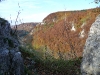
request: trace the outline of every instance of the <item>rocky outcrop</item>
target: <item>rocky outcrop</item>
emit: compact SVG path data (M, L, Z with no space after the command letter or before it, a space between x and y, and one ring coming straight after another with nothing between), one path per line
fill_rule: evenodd
M1 18L0 19L0 75L23 75L24 71L23 58L22 60L21 54L19 50L19 43L15 33L13 32L11 28L9 23L7 23L9 22Z
M96 20L92 25L90 29L90 31L88 37L86 41L85 48L84 46L83 58L81 68L82 75L100 75L100 14L96 19Z

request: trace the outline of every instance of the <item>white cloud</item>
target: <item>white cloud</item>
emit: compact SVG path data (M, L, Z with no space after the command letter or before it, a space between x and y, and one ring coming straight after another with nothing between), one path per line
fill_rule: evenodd
M35 22L42 22L42 20L50 13L46 12L44 13L37 13L24 16L26 15L24 15L19 17L23 18L23 21L27 21L28 23L28 21Z
M25 22L42 22L43 19L49 14L48 12L42 12L42 13L34 13L34 14L28 14L28 15L25 15L25 14L20 14L17 20L18 21L17 24L20 24L20 23L25 23ZM11 23L11 25L15 25L16 19L17 18L17 15L9 15L9 17L3 17L6 19ZM12 23L11 22L12 22Z
M34 5L30 5L27 7L31 9L36 8L34 9L38 8L42 8L39 6L34 6L36 5L32 6Z
M10 21L12 20L14 22L11 24L14 24L17 16L19 14L17 14L19 10L21 10L21 15L20 13L19 17L22 21L23 18L23 22L41 22L46 16L52 12L53 12L57 10L59 9L61 9L56 5L58 5L57 0L42 0L44 1L38 0L5 0L7 1L2 1L4 2L0 3L0 16L5 18L6 19ZM56 10L55 10L55 6L56 7L57 7L56 9ZM18 5L19 2L19 6ZM20 6L20 8L18 7ZM11 16L11 20L10 18Z

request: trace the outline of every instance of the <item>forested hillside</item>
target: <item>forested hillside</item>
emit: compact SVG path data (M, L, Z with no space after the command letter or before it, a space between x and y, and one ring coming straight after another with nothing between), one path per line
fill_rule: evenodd
M96 18L99 14L100 12L100 8L95 8L93 9L84 10L76 11L61 11L49 14L48 16L44 18L42 23L38 23L34 25L32 23L28 23L22 24L17 26L19 38L22 46L21 45L20 49L24 58L25 68L25 70L26 74L33 75L35 74L40 75L79 75L81 74L80 69L81 59L83 50L86 40L88 36L88 33L92 24L93 24Z
M34 30L35 31L33 36L33 40L32 44L34 49L41 52L42 51L45 55L49 56L48 55L55 57L56 58L71 59L70 58L78 57L82 56L82 53L86 38L87 38L88 32L90 28L90 27L95 20L96 17L99 13L100 15L100 8L96 8L92 9L76 11L61 11L49 14L45 19L44 17L43 23L40 24L35 27Z

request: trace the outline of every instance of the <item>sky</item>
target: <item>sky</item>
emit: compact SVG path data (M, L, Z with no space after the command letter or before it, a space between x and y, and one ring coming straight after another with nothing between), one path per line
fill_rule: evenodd
M95 3L91 3L94 1L92 0L4 0L6 1L2 1L0 4L0 17L4 18L10 22L12 26L13 25L22 23L31 22L42 22L42 21L45 17L51 13L59 11L63 11L67 10L65 11L74 10L79 10L93 8L97 6ZM17 22L16 20L17 18Z

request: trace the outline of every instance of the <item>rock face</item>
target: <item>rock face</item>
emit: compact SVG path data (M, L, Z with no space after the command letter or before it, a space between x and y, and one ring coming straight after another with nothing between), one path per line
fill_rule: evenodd
M7 23L9 22L1 18L0 19L0 75L23 75L24 71L23 58L22 60L21 53L19 51L19 44L18 40L16 36L16 34L14 34L11 28L9 23Z
M96 20L92 25L90 29L90 31L88 37L86 41L85 48L84 46L83 58L81 68L82 75L100 75L100 14L96 19Z

